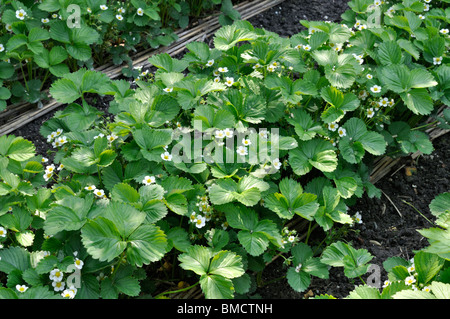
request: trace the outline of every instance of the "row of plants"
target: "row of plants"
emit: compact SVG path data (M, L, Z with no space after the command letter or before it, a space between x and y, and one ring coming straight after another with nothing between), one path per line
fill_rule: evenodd
M92 0L76 0L10 1L2 0L0 6L1 23L0 29L0 111L6 109L6 105L23 102L39 105L49 97L45 91L53 81L69 73L84 68L91 69L111 62L115 65L122 66L122 73L127 76L136 76L137 71L133 70L131 55L141 50L169 45L178 39L176 30L188 28L189 23L205 14L221 10L219 22L225 25L240 17L239 13L234 9L231 0L162 0L154 1L144 0L122 1Z
M254 293L266 264L278 256L291 265L286 274L290 286L297 291L306 291L313 276L328 279L330 267L343 267L348 278L361 278L369 269L371 253L331 237L335 229L354 226L363 216L351 213L351 207L361 196L380 197L381 191L369 181L373 160L383 156L405 156L417 150L429 155L434 147L424 130L432 124L449 125L448 107L441 116L437 112L442 105L450 105L450 68L447 58L449 10L442 2L430 9L425 2L408 0L380 4L376 1L352 0L341 24L324 21L300 21L305 30L289 38L252 26L248 21L237 21L218 30L213 38L213 49L201 41L187 44L187 52L180 60L163 53L148 60L157 70L153 73L140 69L133 89L127 80L111 80L104 74L84 68L62 75L50 88L51 97L68 106L42 125L41 133L49 143L47 156L36 155L33 143L12 135L0 137L0 223L3 248L0 252L0 271L5 273L0 293L3 298L113 298L140 297L163 298L199 285L206 298L236 298ZM430 250L419 254L414 264L420 269L436 264L432 271L419 272L419 282L427 286L441 270L448 274L448 252L439 250L448 243L447 230L436 228L422 233L433 241ZM388 261L392 279L404 280L406 264L397 259ZM107 115L95 107L92 96L113 96ZM326 235L320 243L311 242L311 233L318 226ZM380 24L367 26L374 5L380 13ZM298 219L306 223L305 233L300 234L290 224ZM162 282L173 282L179 288L161 291ZM448 286L448 276L441 275L440 281ZM448 206L438 212L448 218ZM402 285L401 290L413 290L413 285ZM436 122L424 124L432 116Z

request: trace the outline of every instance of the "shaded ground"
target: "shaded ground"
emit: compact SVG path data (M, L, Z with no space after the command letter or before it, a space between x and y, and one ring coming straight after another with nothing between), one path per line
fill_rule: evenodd
M450 191L450 140L447 133L434 141L435 151L430 155L423 155L414 162L407 158L403 159L400 164L376 184L384 193L380 199L371 199L364 195L349 212L351 216L357 211L361 212L363 224L358 224L340 240L352 243L353 247L358 249L363 248L368 250L374 257L370 263L381 267L381 284L388 277L381 264L388 258L396 256L409 260L414 256L414 251L421 249L428 245L428 241L417 232L418 229L433 227L427 219L434 221L435 219L430 213L428 205L438 194ZM362 284L358 279L353 281L344 276L342 268L331 268L329 280L322 280L314 277L308 291L299 293L287 288L288 284L286 279L280 280L257 290L262 298L287 299L294 299L303 298L305 293L309 292L309 296L323 294L329 294L339 298L345 297L353 290L355 285ZM263 280L268 281L281 277L287 272L280 259L269 265L264 272ZM405 172L405 167L413 167L417 168L417 173L409 177ZM319 229L315 235L318 240L324 235ZM367 275L362 278L367 279Z

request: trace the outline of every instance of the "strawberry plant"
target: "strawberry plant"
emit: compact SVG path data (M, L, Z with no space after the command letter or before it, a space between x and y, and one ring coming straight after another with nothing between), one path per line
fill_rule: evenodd
M45 0L37 2L36 1L4 1L0 6L0 12L2 16L0 32L0 80L2 84L0 94L0 111L4 110L8 104L24 101L33 104L41 103L48 97L43 90L49 87L53 81L84 67L89 69L111 62L118 66L123 65L123 74L129 74L132 63L130 54L139 50L169 45L179 38L174 30L187 28L191 18L199 15L203 10L222 9L221 23L228 24L240 17L229 1L204 1L200 9L184 1L145 1L135 0L128 2L99 0L67 1Z

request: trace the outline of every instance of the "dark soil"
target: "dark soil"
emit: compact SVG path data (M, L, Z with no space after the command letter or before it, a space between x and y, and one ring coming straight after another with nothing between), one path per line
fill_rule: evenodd
M435 218L431 215L428 205L438 194L450 191L450 140L446 134L433 141L435 151L430 155L424 155L413 161L409 157L402 159L398 165L375 185L382 190L383 194L380 199L365 196L350 208L349 214L352 215L358 211L361 212L363 224L357 224L339 239L350 243L357 249L366 249L373 257L371 264L378 265L381 271L381 285L388 277L381 264L389 257L400 257L408 260L414 257L414 252L428 246L428 240L420 235L416 230L433 227L427 219L433 222ZM309 296L324 294L332 295L337 298L344 298L358 285L363 284L359 279L349 280L344 274L342 268L331 268L329 280L324 280L314 277L308 291L299 294L291 289L285 289L289 286L285 278L257 290L258 294L263 298L284 299L296 299L303 298L307 292ZM262 278L267 282L285 275L287 269L281 258L268 265ZM414 167L417 172L411 176L406 173L406 168ZM314 236L319 240L326 235L320 230ZM367 279L370 273L362 278Z
M351 208L350 215L357 211L361 212L363 222L346 231L339 239L352 243L353 247L367 249L374 257L371 263L382 267L382 263L389 257L397 256L409 259L414 256L414 251L422 248L429 243L415 230L431 227L430 223L413 208L403 201L408 202L429 219L433 220L428 207L431 200L440 193L449 191L450 167L450 141L445 134L434 142L435 150L431 155L419 157L414 163L406 158L402 160L398 167L376 184L384 193L380 199L363 197ZM342 13L348 9L347 0L288 0L248 20L256 27L266 29L288 37L304 29L298 20L319 20L340 21ZM266 286L257 289L255 293L263 299L297 299L321 294L330 294L337 298L345 298L356 286L362 283L358 280L349 280L340 268L331 268L329 280L324 280L314 277L308 291L300 293L293 291L289 286L286 279L274 280L285 275L287 269L283 264L283 258L278 258L264 270L262 278L264 282L272 282ZM56 111L65 107L63 106L11 133L32 141L36 146L37 153L45 156L50 146L39 132L42 123L52 117ZM102 111L107 111L111 97L97 97L95 105ZM403 166L408 167L413 166L417 167L417 174L410 177L406 176ZM326 235L318 228L313 234L310 243L315 239L319 241ZM384 270L381 274L381 283L388 278Z

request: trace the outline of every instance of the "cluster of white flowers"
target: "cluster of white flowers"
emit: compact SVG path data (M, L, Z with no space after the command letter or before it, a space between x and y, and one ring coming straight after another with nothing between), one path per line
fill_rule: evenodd
M47 181L51 179L55 173L57 171L55 170L60 171L64 169L64 165L62 164L59 165L57 169L54 164L50 164L52 165L47 165L44 173L44 177L45 181ZM45 158L44 158L41 160L46 162L49 160Z
M353 57L360 63L358 64L363 64L364 62L364 56L362 55L358 55L354 53L353 52Z
M276 71L276 70L279 66L277 62L275 61L273 62L269 65L267 67L267 71L272 72Z
M407 269L409 276L408 276L404 279L404 283L408 286L412 286L410 287L415 291L419 290L419 288L423 291L426 292L431 292L431 287L429 286L424 286L423 284L419 284L419 287L417 285L417 279L416 279L418 275L416 271L416 268L414 262L414 258L411 258L409 262L410 262L410 266ZM385 288L389 286L392 282L388 280L385 280L383 286L381 287Z
M381 98L379 102L378 103L378 104L380 107L384 107L393 106L395 102L394 99L389 100L387 97L383 97L385 98Z
M92 191L93 191L94 195L99 198L105 198L107 197L103 189L97 189L95 185L89 185L85 187L85 190Z
M284 227L282 230L281 234L282 236L282 247L283 249L285 244L290 244L294 245L297 241L298 242L297 232L295 229L290 231L288 227Z
M192 223L198 228L203 228L206 224L206 222L210 221L212 217L212 214L213 210L211 204L210 204L208 196L204 195L202 196L197 196L198 201L197 201L196 205L198 208L199 213L195 212L195 211L191 213L190 218L191 223Z

